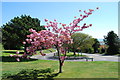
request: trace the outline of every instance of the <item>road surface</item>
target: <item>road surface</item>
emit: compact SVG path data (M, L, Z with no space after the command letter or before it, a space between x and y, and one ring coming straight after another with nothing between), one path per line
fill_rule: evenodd
M116 56L108 56L104 55L104 56L101 54L94 54L82 53L83 55L87 55L88 57L93 58L93 61L109 61L120 62L120 57ZM54 55L54 53L48 53L50 54L46 54L46 56L36 55L32 56L31 58L35 59L48 60L59 60L53 57ZM70 60L65 60L68 61L86 61L86 59L72 59ZM87 60L90 61L92 60Z

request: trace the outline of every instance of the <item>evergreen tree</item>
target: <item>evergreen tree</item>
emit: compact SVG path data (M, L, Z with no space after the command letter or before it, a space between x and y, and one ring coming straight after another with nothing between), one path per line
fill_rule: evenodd
M9 22L2 26L2 35L3 33L2 40L4 48L5 49L21 49L19 48L23 46L22 42L25 41L26 37L26 35L30 34L29 29L32 28L36 30L37 31L39 31L45 29L44 26L40 26L40 20L36 18L33 18L29 16L23 15L19 16L21 17L14 17L14 19L11 19Z
M119 38L118 37L116 33L113 32L115 31L111 31L107 34L108 35L104 37L104 41L107 46L108 44L107 54L113 55L114 54L119 54L120 44Z

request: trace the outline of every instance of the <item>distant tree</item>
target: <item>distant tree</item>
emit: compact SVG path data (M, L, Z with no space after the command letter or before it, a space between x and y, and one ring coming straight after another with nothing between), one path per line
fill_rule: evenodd
M73 44L69 44L68 46L70 50L71 48L74 53L75 56L76 54L76 52L79 47L79 50L81 50L85 49L83 50L91 48L94 42L94 39L90 36L86 34L82 33L74 33L71 37L73 40Z
M120 55L120 39L119 37L118 44L119 45L117 45L119 49L119 51L118 51Z
M111 54L109 55L118 54L120 53L119 51L120 45L120 40L117 35L117 34L113 32L115 31L109 31L111 32L108 32L107 36L104 37L104 41L106 45L108 45L107 53L105 54Z
M21 17L14 17L14 19L11 19L9 22L2 26L2 32L3 36L2 37L3 45L5 49L21 49L19 48L23 46L22 42L26 40L25 39L28 37L26 35L30 34L29 29L32 28L36 30L37 31L39 31L45 29L43 26L40 26L40 20L36 18L33 18L29 16L23 15L19 16Z
M0 43L2 43L2 32L0 27Z
M98 39L94 39L94 43L95 42L92 46L94 50L94 53L96 53L100 50L97 49L100 47L100 43L99 43Z
M105 53L105 48L101 48L101 53Z

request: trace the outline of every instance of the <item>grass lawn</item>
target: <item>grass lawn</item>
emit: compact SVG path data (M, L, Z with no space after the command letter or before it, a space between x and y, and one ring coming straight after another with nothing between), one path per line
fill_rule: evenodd
M56 78L118 78L118 62L102 61L95 61L91 62L93 61L85 62L80 62L66 61L64 66L63 67L63 73L62 73L55 77ZM54 73L57 73L58 71L58 61L46 60L34 60L19 62L12 62L8 60L8 61L7 63L7 59L6 61L0 62L0 67L2 64L2 74L8 73L13 74L15 74L19 72L24 69L43 69L50 68L54 70ZM7 56L12 53L3 53L3 56Z
M77 51L75 56L73 52L70 52L65 54L69 57L79 57L79 56L83 57L87 57L89 56L78 54ZM60 55L63 56L63 54Z
M25 51L23 50L1 50L0 53L1 53L0 56L9 56L11 54L16 54L16 51L23 52ZM41 51L44 53L49 53L57 51L56 50L52 48L48 49ZM37 55L39 55L41 53L38 51L37 50ZM18 54L21 55L23 54Z
M118 63L116 62L101 61L87 62L76 62L66 61L64 66L63 67L63 73L60 74L56 77L59 78L118 78ZM44 69L49 68L54 69L54 70L57 74L58 70L58 61L42 60L35 60L37 61L21 62L3 62L2 65L2 70L3 74L6 73L14 74L22 70L23 69Z
M42 50L43 53L47 53L56 52L56 49L50 48L51 49ZM39 51L36 52L39 54Z

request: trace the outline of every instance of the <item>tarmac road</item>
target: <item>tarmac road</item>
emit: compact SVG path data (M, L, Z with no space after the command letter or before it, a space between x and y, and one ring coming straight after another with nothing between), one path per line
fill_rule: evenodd
M82 53L83 55L87 55L88 57L93 58L93 61L109 61L120 62L120 57L116 56L108 56L100 54L94 54ZM47 54L45 55L47 56L35 55L30 58L36 59L49 60L59 60L57 59L56 59L53 57L54 53L51 53ZM71 60L65 60L68 61L87 61L84 59L73 59ZM81 54L81 53L80 52L80 54ZM89 61L90 61L90 60L89 59Z
M90 57L94 58L94 61L111 61L120 62L120 57L116 56L112 56L99 54L93 54L83 53L81 54L86 55Z

